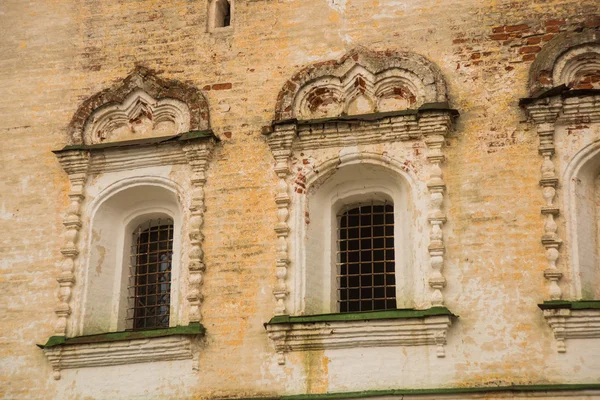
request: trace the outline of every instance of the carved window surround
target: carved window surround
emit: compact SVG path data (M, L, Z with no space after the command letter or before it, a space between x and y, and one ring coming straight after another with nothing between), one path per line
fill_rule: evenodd
M55 370L55 378L60 378L59 369L69 367L99 365L116 365L122 361L135 362L155 360L159 353L161 359L189 358L190 350L189 340L178 335L155 337L149 334L142 342L130 335L127 340L115 332L123 329L123 282L127 259L118 238L126 234L127 218L135 218L135 213L166 212L180 213L180 232L188 237L181 240L180 260L176 269L178 280L174 287L183 294L181 303L175 294L170 316L172 325L188 324L192 327L200 326L202 297L200 291L204 270L201 229L204 215L204 187L210 153L218 140L210 129L208 103L199 89L184 83L160 78L152 71L138 66L130 75L113 86L94 95L83 102L74 115L67 129L69 145L55 153L70 182L69 205L62 223L65 227L59 282L58 304L55 310L57 318L52 341L62 338L61 346L44 349ZM111 237L111 241L101 242L105 251L112 251L113 257L105 259L107 268L92 277L88 274L95 247L90 245L97 211L107 204L111 211L101 217L114 216L103 228L105 234L97 234L100 238ZM82 343L77 337L101 332L104 337L121 337L128 345ZM175 176L163 177L176 165L182 166L172 170L186 172ZM121 351L119 347L137 351L136 359L125 350ZM98 299L99 294L111 296L106 299ZM95 306L106 300L108 306ZM188 189L182 194L181 187ZM82 236L82 225L86 230Z
M572 303L563 301L563 290L560 284L564 273L557 267L562 243L556 220L560 216L561 206L557 196L557 189L564 185L555 169L554 157L556 152L555 143L555 131L557 127L600 122L600 90L569 90L567 86L563 85L550 89L536 97L521 100L520 104L526 110L529 120L535 124L539 139L539 153L542 157L540 186L545 204L541 208L541 213L544 217L543 233L541 241L546 250L548 266L543 275L549 284L548 295L549 301L540 306L544 311L544 315L554 332L559 352L566 352L565 338L583 338L600 337L600 310L589 308L574 308L569 304L578 304L587 302L578 302ZM582 325L586 325L585 329L579 330Z
M279 178L278 193L275 200L278 207L278 222L275 228L278 238L276 268L277 284L274 290L274 295L277 301L275 315L286 317L289 312L285 306L289 291L286 279L291 261L288 245L290 231L287 221L290 213L291 201L290 194L295 178L290 167L290 157L308 149L341 148L347 146L386 143L423 141L428 149L426 159L429 163L429 179L426 183L431 196L428 220L431 226L429 248L430 269L428 281L431 291L430 303L434 308L443 308L444 301L442 291L447 283L442 273L445 249L442 237L442 227L446 219L442 206L445 188L440 165L445 158L443 151L446 138L458 113L444 104L425 105L418 110L411 110L327 119L295 121L276 121L266 134L269 145L276 161L275 172ZM352 339L362 346L401 345L438 345L437 356L444 357L445 334L451 324L449 315L435 316L423 315L420 320L399 320L392 323L380 323L379 329L392 331L407 329L429 339L411 341L392 334L389 340L376 341ZM310 349L294 343L296 336L311 330L302 324L272 325L268 323L267 329L279 355L278 363L285 364L284 351ZM361 321L355 325L342 322L344 329L368 334L365 327L373 322ZM339 340L332 335L330 348L350 346L352 341L349 337L342 335ZM348 162L353 157L368 157L367 153L348 155ZM307 334L315 338L321 337L317 329ZM387 161L393 161L393 155ZM335 160L337 165L342 160Z
M429 338L433 328L442 337L450 325L450 314L444 307L443 289L447 285L443 273L445 248L442 229L447 217L443 209L446 188L442 170L445 144L458 112L449 107L445 82L439 69L427 59L415 53L356 49L339 59L306 66L285 83L277 99L274 122L263 131L275 160L275 172L278 178L275 200L277 206L275 275L277 279L273 293L276 301L273 320L266 327L275 344L280 364L285 362L284 353L291 350L308 350L312 345L302 345L296 336L305 334L331 348L358 343L362 346L438 344L438 356L444 357L443 343L428 339L411 342L398 337L380 342L369 341L367 325L374 324L394 337L390 331L407 329ZM445 309L446 314L432 316L424 314L417 319L352 321L336 319L333 289L333 245L329 243L335 232L332 228L335 205L376 196L379 192L403 204L403 224L397 226L395 248L402 256L396 263L396 274L406 273L410 280L396 289L397 304L404 309ZM302 318L314 318L305 314L328 314L334 319L307 325ZM328 336L323 324L334 324L339 335ZM344 329L365 335L351 340ZM387 310L402 314L403 310ZM351 178L355 172L361 177Z
M285 353L292 351L327 350L332 349L366 347L436 345L437 349L436 353L438 357L444 357L447 333L455 316L446 307L435 307L425 310L413 310L405 309L329 314L305 316L274 316L265 326L269 337L274 343L280 365L285 363Z
M192 359L193 355L192 346L195 339L204 336L205 330L201 324L197 323L186 326L180 326L163 329L118 332L69 338L62 336L53 336L43 345L37 345L42 349L52 366L55 379L60 379L61 370L65 369L119 365L158 361L166 361Z
M203 186L206 180L205 173L211 151L217 140L211 130L185 133L173 136L132 141L85 145L71 145L54 152L71 182L70 205L63 223L66 229L64 246L61 250L64 258L59 278L59 303L56 309L58 320L53 338L49 342L56 342L57 338L63 338L66 349L44 346L45 351L55 370L55 380L60 378L59 369L101 365L115 365L127 362L155 361L160 354L160 359L180 359L189 353L189 340L178 338L161 339L156 343L153 335L147 335L145 342L131 341L122 351L109 345L98 346L90 343L74 347L70 344L83 343L77 338L66 338L68 320L72 310L70 303L79 261L78 241L82 214L81 204L85 198L85 184L91 177L102 173L160 165L188 164L192 172L192 182L193 190L188 227L190 246L188 269L188 286L184 290L187 295L187 311L190 327L201 321L200 308L201 301L200 288L204 267L201 245L202 237L200 230L203 218ZM118 335L113 332L104 335ZM97 362L96 357L102 358Z
M538 305L543 312L545 318L552 329L556 340L558 352L562 353L566 352L566 339L581 339L600 338L600 301L576 301L572 302L556 300L558 301L548 301Z

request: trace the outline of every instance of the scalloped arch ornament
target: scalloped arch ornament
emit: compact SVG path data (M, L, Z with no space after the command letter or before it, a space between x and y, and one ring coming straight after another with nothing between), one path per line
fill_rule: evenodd
M423 56L414 53L389 51L383 52L376 52L358 49L350 52L339 60L322 62L304 68L287 81L279 94L276 106L275 120L300 119L310 119L393 111L408 109L415 109L426 103L439 103L447 101L446 85L439 69Z
M210 129L208 102L199 89L181 82L159 78L154 72L146 68L138 66L130 75L112 87L96 94L86 100L78 109L68 126L69 144L83 144L87 145L153 136L162 136L175 135L192 131L201 131Z

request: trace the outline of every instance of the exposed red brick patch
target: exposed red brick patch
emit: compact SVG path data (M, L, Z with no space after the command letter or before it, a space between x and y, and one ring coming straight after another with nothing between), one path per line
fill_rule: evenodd
M560 26L549 26L547 27L546 28L546 32L549 33L559 33L560 29Z
M223 133L226 138L230 139L232 136L232 132L225 132Z
M232 88L232 84L230 83L222 83L218 84L213 84L212 87L213 90L227 90Z
M205 85L202 90L206 91L210 91L211 90L211 86L209 85Z
M521 25L516 25L506 26L505 29L506 32L513 32L522 31L527 29L530 27L526 24L519 24Z
M495 33L497 34L493 34L489 35L490 39L495 40L507 40L509 37L509 35L505 33Z
M452 43L455 44L459 44L468 42L468 39L454 39Z
M592 16L587 19L586 20L583 25L588 28L593 28L600 27L600 16L596 15L594 16Z
M474 53L471 55L471 59L476 60L476 59L480 59L481 57L481 53Z
M536 53L542 50L540 46L524 46L519 49L519 53L524 54Z
M496 27L492 28L492 32L495 33L499 33L504 32L506 27L504 26L498 26L500 27Z
M550 40L557 35L550 33L548 34L546 34L542 36L542 42L543 40L545 42Z
M538 36L537 37L533 37L527 38L527 39L526 43L529 45L533 45L541 43L542 39L542 37Z
M567 22L566 21L563 17L563 19L555 19L547 20L545 23L546 26L550 26L563 25Z
M551 75L549 71L542 71L539 76L539 82L544 85L547 85L552 84L552 79Z
M523 61L531 61L535 60L536 55L534 54L524 54L522 58Z

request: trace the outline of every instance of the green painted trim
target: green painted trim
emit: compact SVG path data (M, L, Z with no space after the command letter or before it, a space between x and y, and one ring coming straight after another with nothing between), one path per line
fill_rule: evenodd
M202 138L213 138L219 141L219 139L215 136L213 131L211 130L206 130L202 131L190 131L186 133L184 133L180 135L178 140L182 141L186 140L192 140Z
M157 329L137 331L128 331L105 333L93 335L79 336L70 338L66 338L62 336L51 336L45 345L36 345L41 348L50 348L63 345L69 345L84 344L112 342L170 336L179 335L204 335L206 330L201 323L192 323L187 326L179 326L161 329Z
M557 300L553 301L546 301L542 304L538 304L538 307L543 310L550 309L570 309L574 310L591 309L600 309L600 300L586 300L572 301Z
M292 123L297 124L314 124L327 123L346 122L369 121L374 121L386 118L407 115L417 115L423 112L434 111L445 111L450 113L455 117L459 116L459 111L450 108L448 102L437 102L435 103L425 103L417 109L409 109L397 111L383 112L378 112L366 114L352 115L342 115L335 117L312 119L304 120L290 119L275 121L272 122L272 126L283 125Z
M421 318L429 316L441 316L445 315L453 317L457 317L445 307L433 307L425 310L403 309L358 312L346 313L338 313L313 315L293 316L284 315L273 317L266 325L304 323L331 322L340 321L363 321L370 320L393 319Z
M519 105L523 107L535 102L538 100L550 97L559 96L559 95L564 98L586 96L592 96L600 94L600 89L572 89L562 83L561 85L547 89L548 90L543 90L533 97L520 99Z
M101 143L89 145L82 144L74 145L68 145L61 149L53 151L56 154L69 151L78 150L88 150L92 151L97 150L101 150L111 148L119 148L133 146L158 145L175 141L187 141L199 139L213 138L218 141L219 140L214 134L213 130L204 130L202 131L192 131L176 135L170 136L156 137L132 140L106 143Z
M600 383L592 384L554 384L532 385L518 385L487 387L444 388L424 389L408 389L386 390L376 390L355 392L341 393L312 394L281 396L279 400L324 400L347 399L364 398L386 396L417 395L447 395L479 393L506 392L528 392L551 391L595 390L600 390Z

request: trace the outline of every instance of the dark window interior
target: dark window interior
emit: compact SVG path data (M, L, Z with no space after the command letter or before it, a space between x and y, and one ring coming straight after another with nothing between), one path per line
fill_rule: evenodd
M170 297L173 237L173 224L171 220L154 220L146 223L138 228L134 234L132 250L132 275L130 279L130 302L132 306L130 313L132 322L131 326L133 330L161 328L169 327Z
M339 225L338 230L338 300L340 312L370 311L396 308L395 286L394 221L393 205L387 204L370 204L357 206L346 211L338 216Z

